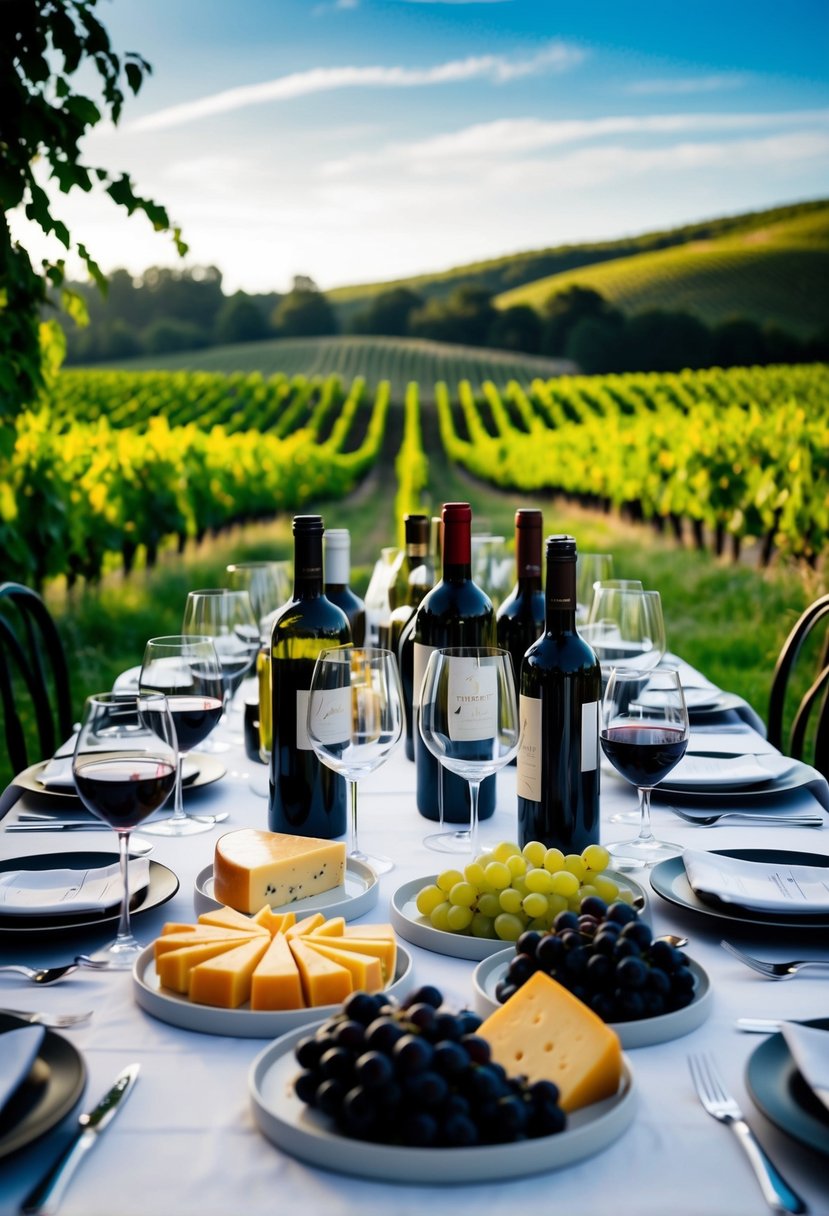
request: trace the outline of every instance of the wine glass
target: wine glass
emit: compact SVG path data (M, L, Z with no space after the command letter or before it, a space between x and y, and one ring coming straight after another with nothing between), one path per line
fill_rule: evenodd
M111 826L117 832L122 890L119 927L115 941L91 956L96 962L112 969L129 969L143 948L132 935L130 926L129 839L131 830L160 808L173 790L176 781L177 759L176 734L167 700L163 693L98 693L86 699L82 723L76 739L72 768L78 794L88 811Z
M596 554L579 552L577 558L577 595L576 624L579 626L587 623L590 608L592 601L595 582L605 582L613 577L613 557L609 554Z
M187 596L182 629L183 634L206 635L212 639L219 659L224 683L224 712L220 721L227 722L227 711L242 680L253 664L260 647L260 633L248 591L220 588L192 591ZM213 744L204 749L210 751L227 750L227 744ZM240 733L232 742L244 743Z
M444 767L467 780L470 797L469 829L441 834L446 840L443 851L478 854L478 804L481 782L507 764L517 755L519 744L519 714L512 660L508 652L494 647L454 647L434 651L429 658L422 686L419 713L419 729L425 745ZM440 847L432 837L430 847Z
M647 867L682 853L683 847L655 839L651 827L650 802L652 790L672 771L687 749L689 734L689 717L679 676L676 671L642 672L620 668L612 671L603 700L603 721L600 738L603 753L620 774L638 789L640 830L638 837L608 846L615 863L621 869Z
M505 598L512 588L515 568L514 556L508 552L504 537L490 534L479 534L471 536L472 573L473 580L487 595L496 609Z
M666 650L666 635L660 595L655 591L633 588L599 586L595 591L587 625L580 630L581 635L590 645L599 659L604 680L608 679L612 670L619 668L641 672L652 670L661 662Z
M229 589L248 591L255 619L258 623L262 642L268 642L275 612L289 599L291 592L291 563L287 561L262 561L233 562L226 567Z
M349 646L322 651L316 662L310 687L307 724L308 736L318 759L346 779L349 787L351 807L351 844L349 856L367 863L379 874L395 867L391 858L362 852L358 842L357 819L357 782L383 764L402 737L404 723L402 690L396 659L391 651L372 647L358 648Z
M182 794L182 772L184 757L207 738L221 717L223 701L223 682L217 654L211 638L197 635L174 635L150 639L146 645L139 677L140 693L161 692L166 694L169 712L174 725L178 748L174 811L172 816L145 826L144 830L152 834L168 836L192 835L210 830L214 825L227 817L227 813L200 816L196 819L184 812Z

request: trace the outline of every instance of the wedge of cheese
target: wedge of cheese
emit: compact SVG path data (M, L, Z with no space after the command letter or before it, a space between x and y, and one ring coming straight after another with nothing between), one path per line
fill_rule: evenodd
M163 954L194 945L227 940L235 944L241 944L249 940L253 937L260 937L260 934L196 925L193 932L187 933L172 933L160 936L154 944L154 955L157 961Z
M285 936L290 940L306 935L321 928L325 923L325 916L321 913L317 912L310 915L297 922L285 930Z
M355 990L362 990L372 993L381 991L384 986L383 968L379 958L349 950L341 950L335 945L327 945L324 938L312 939L307 938L303 940L312 949L326 958L346 968L350 972ZM332 943L337 939L331 939Z
M265 928L272 936L278 932L284 932L296 922L295 912L283 913L275 913L270 906L266 904L252 918L253 922Z
M215 940L187 946L163 953L156 959L156 972L162 985L181 993L188 993L190 973L193 967L218 955L234 949L240 944L239 938Z
M349 937L366 938L387 938L391 940L395 940L395 933L392 925L387 923L371 924L361 924L353 925L346 924L344 931L344 936Z
M346 923L344 917L339 916L326 920L317 928L312 931L319 936L334 937L340 937L344 935Z
M194 967L190 973L189 996L192 1001L222 1008L236 1008L250 999L253 972L269 947L271 940L267 934L258 934L246 943Z
M269 947L253 973L250 998L252 1010L277 1010L300 1009L305 1006L299 969L285 935L277 932L273 938Z
M396 961L397 949L395 940L381 937L363 939L359 938L345 937L333 939L321 938L313 933L308 935L308 942L315 945L318 943L327 944L329 940L341 950L362 954L377 958L381 961L383 982L386 986L393 981L396 971Z
M350 971L346 968L318 953L300 937L290 941L290 947L300 972L305 1002L310 1006L339 1004L354 990Z
M489 1042L494 1060L503 1066L509 1075L526 1075L530 1082L549 1079L559 1087L561 1108L569 1112L614 1095L618 1090L622 1072L621 1048L617 1035L584 1004L553 979L537 971L507 1002L482 1023L476 1033Z
M199 924L233 929L270 936L269 930L261 924L257 924L252 918L237 911L232 907L224 907L204 913L199 916Z
M277 907L335 888L343 882L345 870L345 844L334 841L249 829L224 834L216 843L214 858L214 891L217 899L237 910L250 913L258 911L264 903Z

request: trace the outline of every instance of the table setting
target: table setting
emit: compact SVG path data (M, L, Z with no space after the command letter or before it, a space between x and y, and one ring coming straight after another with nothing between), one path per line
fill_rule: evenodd
M680 754L658 760L665 775L639 833L666 851L633 868L623 846L630 839L640 770L601 764L601 849L569 870L530 846L516 846L516 774L508 739L495 759L456 769L470 782L497 773L495 813L473 823L467 856L436 856L415 802L414 769L399 744L402 722L380 723L378 705L361 686L359 713L375 722L375 743L333 747L322 726L316 746L353 785L350 849L335 887L266 909L231 911L223 899L224 853L236 835L269 836L264 765L251 758L229 729L219 727L221 754L201 750L196 723L174 810L175 750L142 752L132 725L122 730L130 764L113 755L113 702L95 697L78 735L50 761L15 779L0 804L0 1210L75 1213L194 1213L271 1212L275 1201L328 1212L419 1212L449 1183L453 1210L501 1212L552 1199L576 1210L648 1214L714 1212L751 1216L763 1209L829 1212L829 969L829 854L822 834L829 812L829 786L817 771L772 749L753 710L671 655L662 681L673 688L675 710L660 729L681 739ZM293 1085L308 1032L336 1034L338 1002L281 1010L203 1005L162 983L166 945L176 954L189 936L221 979L221 959L240 952L269 959L282 936L297 960L350 959L355 968L386 958L389 932L395 954L383 986L391 1001L377 1008L388 1024L405 1016L407 994L417 993L421 1019L496 1019L538 982L570 984L562 964L525 960L537 945L528 913L514 934L474 936L458 886L473 887L475 865L501 893L559 891L567 909L593 891L583 948L592 959L602 954L602 938L636 940L636 965L676 974L677 1008L647 1018L634 1001L612 1028L621 1040L618 1086L570 1115L564 1132L475 1147L404 1147L342 1136L307 1108ZM141 677L148 658L118 694L150 713L163 741L164 700L193 715L181 678L163 695ZM722 1126L744 1118L775 1166L762 1180ZM90 798L120 829L121 865L112 831L89 811ZM445 876L446 906L461 910L446 923L433 915ZM65 1154L72 1165L57 1184L47 1171ZM196 829L152 831L179 816ZM211 727L228 698L212 691ZM551 937L576 931L573 910ZM112 794L113 777L126 777L130 789ZM335 672L325 692L336 697L342 678ZM450 735L435 727L436 753ZM89 788L96 775L107 785L103 794ZM677 1170L688 1172L688 1185L677 1189ZM606 730L626 728L608 714ZM65 777L78 777L79 800ZM129 857L129 896L122 880Z

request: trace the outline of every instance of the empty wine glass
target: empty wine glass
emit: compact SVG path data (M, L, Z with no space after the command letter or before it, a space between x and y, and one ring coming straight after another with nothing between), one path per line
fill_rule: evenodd
M664 656L666 648L666 636L660 596L658 592L636 588L622 588L601 586L595 591L587 625L579 632L593 649L599 660L605 682L613 669L648 671L656 667Z
M307 725L309 739L316 754L322 762L345 778L349 788L351 807L351 839L349 856L367 863L378 873L388 872L395 864L389 857L362 852L358 842L357 817L357 782L383 764L402 737L404 723L402 690L396 659L391 651L378 648L344 647L322 651L316 662L310 688Z
M274 615L291 596L291 563L287 561L262 561L233 562L226 567L229 589L248 591L254 616L259 626L261 641L268 642Z
M603 720L600 738L602 748L609 761L626 780L638 788L640 833L635 838L607 846L615 864L621 869L648 867L682 852L683 847L655 839L651 827L650 802L652 790L672 771L687 749L689 734L689 718L678 673L674 670L645 673L620 668L612 671L603 700Z
M514 572L514 556L508 552L504 537L488 534L479 534L471 536L472 572L473 580L487 595L496 609L512 589Z
M148 694L152 691L166 693L169 712L174 725L178 748L174 812L172 816L144 826L144 831L155 835L174 836L192 835L210 830L215 824L228 817L226 811L215 815L201 815L196 819L186 813L183 806L182 783L184 757L205 741L221 717L223 701L223 680L218 658L211 637L195 635L173 635L150 639L146 644L139 680L139 691Z
M220 588L192 591L187 596L182 629L183 634L205 635L212 638L221 668L224 685L224 713L219 721L226 723L228 710L243 678L252 667L260 647L260 633L248 591ZM212 741L204 750L215 751L227 750L227 745ZM233 742L244 743L241 730Z
M112 969L129 969L143 948L133 937L130 925L129 838L131 830L161 807L173 790L176 781L177 753L175 730L166 697L162 693L99 693L86 699L81 727L76 738L72 767L78 794L86 809L113 828L118 837L122 897L118 933L113 942L92 956L95 961Z
M519 714L512 660L508 652L494 647L456 647L437 650L430 655L422 686L419 714L419 729L425 745L444 767L467 780L470 797L469 830L441 833L447 838L445 851L472 853L474 857L478 851L478 800L482 781L510 762L517 755L519 744Z
M577 593L576 626L587 624L595 583L611 579L613 574L613 559L611 554L579 553L577 557Z

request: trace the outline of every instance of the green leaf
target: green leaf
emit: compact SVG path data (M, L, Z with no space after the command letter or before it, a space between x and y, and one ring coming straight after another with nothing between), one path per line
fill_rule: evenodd
M133 62L127 62L125 65L125 74L129 85L134 95L138 93L143 83L143 75L141 67L137 64Z

